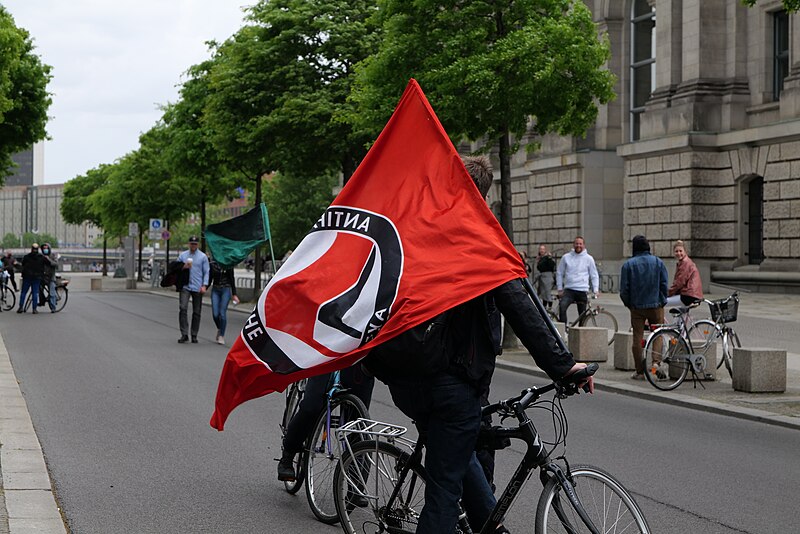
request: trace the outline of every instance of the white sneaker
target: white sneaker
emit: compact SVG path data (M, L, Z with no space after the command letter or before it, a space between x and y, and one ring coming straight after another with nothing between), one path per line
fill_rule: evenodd
M224 337L222 336L217 336L217 343L221 345L223 345L225 344Z

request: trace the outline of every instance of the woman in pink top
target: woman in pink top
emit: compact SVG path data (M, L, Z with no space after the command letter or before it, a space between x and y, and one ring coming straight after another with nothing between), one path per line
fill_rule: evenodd
M687 306L703 299L702 282L697 268L695 264L687 255L683 241L679 240L673 244L673 255L678 261L673 283L668 292L667 307L682 306Z

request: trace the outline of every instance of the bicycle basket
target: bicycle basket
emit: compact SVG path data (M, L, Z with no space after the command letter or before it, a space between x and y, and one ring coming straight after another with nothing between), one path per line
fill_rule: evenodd
M711 301L709 305L712 318L715 321L720 320L725 323L728 323L736 321L738 316L738 309L739 299L735 295L726 299Z

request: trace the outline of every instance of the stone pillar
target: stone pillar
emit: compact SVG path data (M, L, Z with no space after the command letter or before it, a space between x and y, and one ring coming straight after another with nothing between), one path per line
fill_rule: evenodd
M733 389L738 391L751 392L782 392L786 391L787 375L787 352L783 350L760 348L733 348Z

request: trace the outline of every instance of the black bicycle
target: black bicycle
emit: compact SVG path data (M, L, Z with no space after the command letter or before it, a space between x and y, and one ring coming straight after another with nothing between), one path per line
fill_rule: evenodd
M518 396L484 407L483 415L500 414L501 419L515 418L519 424L513 427L495 427L481 432L490 432L489 440L496 443L511 439L523 440L527 445L527 451L488 520L478 532L486 534L494 533L505 517L533 470L540 468L540 479L544 488L538 502L534 530L536 534L565 533L574 534L651 533L646 519L630 492L612 475L601 469L589 465L571 466L564 455L552 457L558 446L566 444L567 422L560 401L578 391L576 383L595 373L598 368L597 364L592 364L560 383L555 382L542 387L529 387ZM422 461L424 437L414 443L401 437L403 427L373 421L359 421L339 430L341 434L353 433L361 439L348 447L334 476L336 507L345 532L349 534L384 533L396 534L416 532L419 515L424 505L424 487L427 477ZM552 412L556 424L556 438L549 450L525 411L534 405ZM456 532L468 534L473 532L463 512ZM539 400L550 391L556 392L553 400Z
M55 310L57 312L61 311L66 305L68 298L68 288L69 280L57 276L55 288L56 295ZM39 301L38 306L42 306L49 305L50 293L49 284L41 283L40 288ZM29 292L24 305L24 311L27 311L32 305L32 297L33 291Z
M12 310L16 303L16 294L12 287L8 286L9 275L4 270L0 270L0 310L7 311Z

